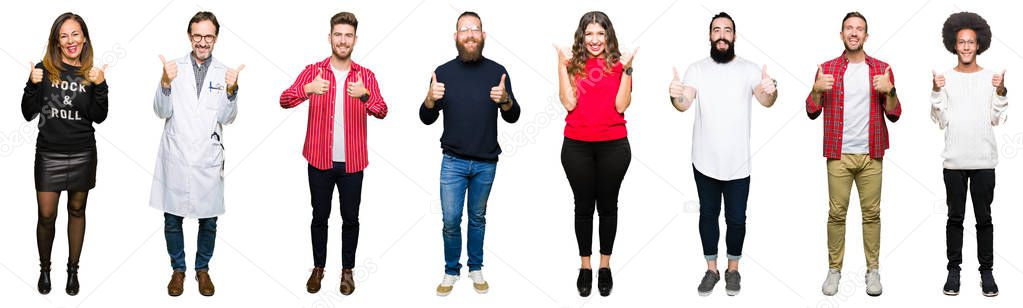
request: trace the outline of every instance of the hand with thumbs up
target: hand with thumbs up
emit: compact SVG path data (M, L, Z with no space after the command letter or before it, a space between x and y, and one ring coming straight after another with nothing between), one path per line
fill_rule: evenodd
M167 61L163 55L159 56L161 62L163 65L163 72L161 80L161 86L166 89L169 89L171 86L171 82L176 78L177 74L177 64L173 60Z
M38 84L42 82L44 73L43 74L43 69L39 68L35 68L35 64L34 62L30 62L29 61L31 70L30 75L30 81L34 84Z
M88 74L87 79L90 83L94 84L102 84L105 80L105 72L108 68L108 64L104 64L101 68L92 67Z
M637 47L631 52L627 52L622 54L620 60L623 66L623 69L627 69L632 67L635 56L638 53L639 47Z
M490 95L491 99L496 103L501 104L508 102L508 96L506 90L505 84L506 78L506 74L502 74L500 81L498 85L491 88Z
M880 75L875 75L873 78L873 86L876 91L881 93L886 94L890 93L894 86L891 82L890 76L891 74L891 69L889 65L886 69L884 74Z
M316 94L317 95L322 95L328 91L330 84L328 80L322 78L322 68L317 68L318 72L314 79L305 85L304 88L305 93L308 95Z
M229 68L225 74L225 82L227 85L227 92L233 94L237 89L238 85L237 83L239 74L245 67L244 63L235 69L231 69Z
M424 102L425 106L429 109L433 108L436 101L442 99L445 93L445 84L437 81L436 73L433 73L429 89L426 98Z
M932 90L934 92L938 92L942 89L941 88L945 87L945 76L942 74L938 74L934 71L932 69L932 83L933 81Z
M776 82L767 72L767 68L766 63L762 69L762 75L760 84L758 85L756 89L758 93L762 93L765 95L773 95L777 90L776 86Z
M813 92L818 93L822 93L832 91L835 81L833 74L824 74L824 71L821 65L818 65L818 70L817 77L814 83L813 88Z
M673 78L669 86L669 96L674 104L678 100L678 102L685 106L680 110L685 110L695 100L696 90L694 87L688 86L683 83L676 68L673 67Z
M367 89L366 89L363 81L360 75L356 73L356 81L354 82L348 83L346 91L348 95L354 98L360 98L369 93Z
M992 84L998 93L1005 93L1004 77L1006 70L1004 70L999 74L994 74L992 78Z

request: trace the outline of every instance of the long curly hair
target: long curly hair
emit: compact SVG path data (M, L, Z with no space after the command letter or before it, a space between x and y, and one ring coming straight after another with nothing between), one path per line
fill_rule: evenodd
M74 20L80 25L85 42L82 46L79 54L79 58L81 65L79 69L78 74L82 76L87 76L93 66L93 50L92 43L88 28L82 17L70 12L60 14L54 22L51 28L45 55L43 58L43 64L48 74L49 81L54 82L60 80L60 73L67 70L62 60L62 53L60 45L60 28L67 20ZM83 83L88 84L89 80L82 80Z
M943 25L942 33L943 41L946 49L951 53L956 54L957 35L960 30L967 29L973 29L976 33L979 47L976 54L980 55L990 47L992 36L991 29L986 20L977 14L970 12L961 12L950 15Z
M605 72L610 72L612 67L620 60L621 54L614 28L609 18L605 13L598 11L592 11L585 14L581 17L577 28L574 35L574 42L572 46L572 57L568 66L568 71L570 75L579 77L586 74L585 69L586 62L591 56L586 49L585 34L587 26L594 23L604 28L606 41L604 55L604 64Z

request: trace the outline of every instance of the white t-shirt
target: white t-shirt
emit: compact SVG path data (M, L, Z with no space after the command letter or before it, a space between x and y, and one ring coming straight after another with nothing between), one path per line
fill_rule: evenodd
M992 127L1006 120L1007 97L997 95L991 81L995 71L986 69L974 73L962 73L951 70L944 73L946 84L939 92L932 92L930 99L932 104L931 113L932 118L945 132L945 147L942 155L944 168L963 170L996 168L998 160L998 152L997 141Z
M707 176L718 180L727 181L749 177L751 167L750 132L753 91L760 82L762 68L742 58L736 57L728 63L723 64L717 63L708 57L690 65L685 73L684 84L697 88L697 98L693 103L695 116L693 133L692 158L695 169Z
M849 63L843 77L844 88L843 119L842 154L869 154L869 134L870 100L872 84L869 68L865 61L861 63Z
M335 83L335 104L333 120L334 124L333 135L332 162L345 162L345 149L344 102L346 94L346 85L345 81L350 70L340 70L333 68Z

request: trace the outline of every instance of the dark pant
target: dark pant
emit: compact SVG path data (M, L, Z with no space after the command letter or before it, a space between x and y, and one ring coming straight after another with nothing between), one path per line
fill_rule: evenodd
M184 272L186 268L183 231L182 229L183 217L174 215L169 213L164 213L165 223L164 228L167 250L170 257L173 270L179 272ZM196 271L207 270L214 251L217 228L217 217L199 219L199 224L197 240L197 247L195 259L195 267Z
M315 267L325 267L327 251L328 229L328 221L331 211L332 196L335 185L339 192L340 206L342 221L342 266L345 270L354 268L356 251L359 234L359 210L361 199L363 176L363 172L349 173L345 172L345 162L334 162L331 170L320 170L309 164L308 173L312 210L312 219L310 228L314 262Z
M580 256L590 256L592 252L593 217L595 208L599 216L600 255L611 255L616 232L619 189L631 161L631 149L627 138L597 142L587 142L564 138L561 156L562 164L573 192L575 203L575 230Z
M991 271L993 264L993 227L991 215L991 206L995 184L995 169L965 170L954 170L944 169L943 173L947 197L948 217L946 227L946 234L947 256L948 260L947 269L951 271L959 271L962 260L963 226L966 205L967 187L972 198L973 208L976 220L977 250L980 271Z
M694 165L693 168L700 206L699 228L705 259L709 261L716 260L718 251L718 241L720 236L719 221L722 199L724 199L725 219L727 227L726 235L727 259L732 260L738 260L742 254L742 248L746 231L746 211L750 185L750 177L735 180L723 181L708 177L697 170Z

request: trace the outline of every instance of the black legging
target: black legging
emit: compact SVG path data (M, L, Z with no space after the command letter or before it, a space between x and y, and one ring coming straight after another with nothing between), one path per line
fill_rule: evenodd
M37 192L38 211L37 232L37 241L40 263L48 266L51 260L51 255L55 232L55 224L60 192ZM88 192L69 192L68 201L68 236L69 252L68 263L75 265L79 264L83 243L86 224L85 210L87 202Z
M565 138L561 155L561 159L575 199L575 231L578 243L580 256L590 256L592 252L593 217L595 208L599 215L600 254L610 256L613 247L617 223L617 206L620 187L631 160L631 149L627 138L597 142L586 142Z

